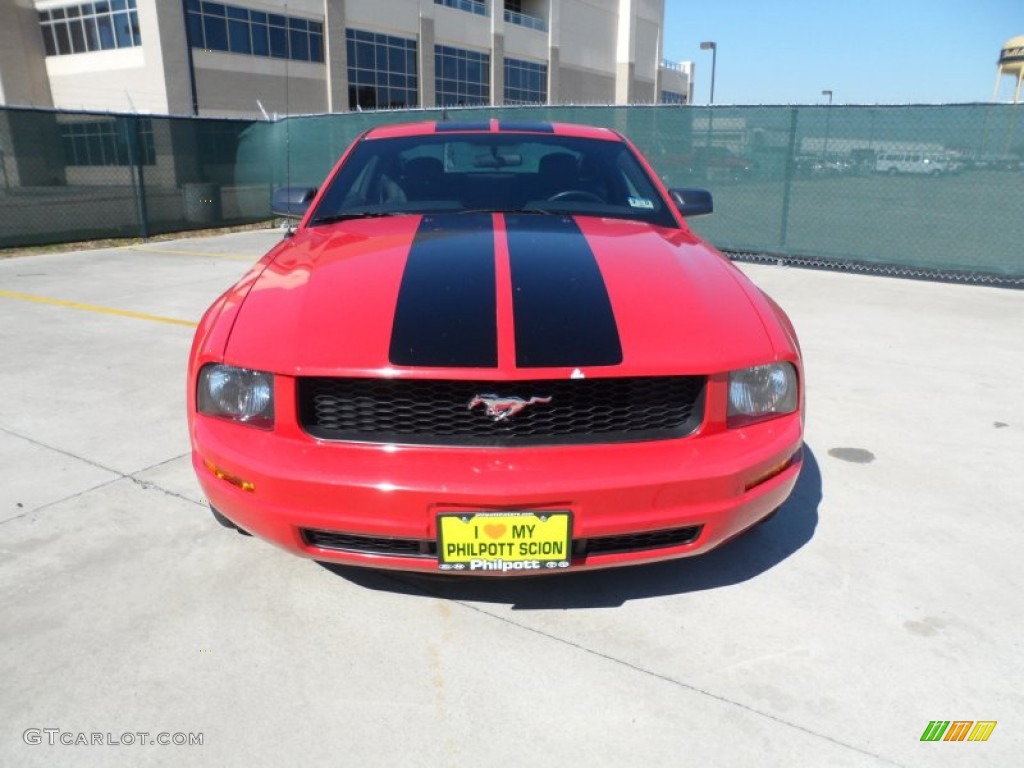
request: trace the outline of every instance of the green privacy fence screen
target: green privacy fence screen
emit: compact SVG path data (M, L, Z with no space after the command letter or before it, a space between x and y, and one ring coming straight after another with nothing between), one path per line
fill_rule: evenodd
M1011 284L1024 277L1024 105L977 104L929 106L682 107L678 106L481 108L449 111L453 119L495 118L574 122L612 127L631 137L669 186L701 186L715 193L716 214L691 221L695 230L721 248L736 252L827 262L991 276ZM268 122L3 109L0 118L0 248L101 237L141 236L269 219L272 189L284 183L318 185L348 144L364 129L383 123L444 119L443 111L369 112L300 117Z

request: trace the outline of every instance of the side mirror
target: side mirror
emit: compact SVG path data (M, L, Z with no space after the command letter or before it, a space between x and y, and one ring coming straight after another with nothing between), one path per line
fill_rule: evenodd
M317 192L317 187L286 186L275 189L272 200L271 211L273 215L289 218L301 218L308 209Z
M672 199L680 213L685 217L705 215L713 212L713 201L711 193L705 189L682 188L674 188L669 190Z

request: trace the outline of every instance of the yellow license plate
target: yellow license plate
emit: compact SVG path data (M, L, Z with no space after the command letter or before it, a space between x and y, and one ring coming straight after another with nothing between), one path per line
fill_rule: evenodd
M504 572L567 568L571 559L571 513L567 511L523 512L482 512L441 514L438 519L438 537L439 569L444 570L491 572Z

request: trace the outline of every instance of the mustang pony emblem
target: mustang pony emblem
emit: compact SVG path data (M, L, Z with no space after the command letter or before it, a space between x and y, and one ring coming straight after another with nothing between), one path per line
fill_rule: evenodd
M468 404L468 409L471 410L478 405L484 405L487 415L491 417L494 422L499 423L507 420L521 411L528 406L536 404L545 404L551 402L552 397L541 397L533 396L528 400L518 397L501 397L490 394L474 396Z

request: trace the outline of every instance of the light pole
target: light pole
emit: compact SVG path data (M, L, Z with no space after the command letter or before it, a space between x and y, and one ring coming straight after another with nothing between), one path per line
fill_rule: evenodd
M717 44L713 41L705 41L700 43L700 50L712 50L712 71L709 103L713 105L714 103L715 78L717 51Z
M833 98L833 90L826 89L821 91L821 94L828 97L828 105L829 109L826 113L826 123L823 152L823 159L827 162L828 139L829 141L830 125L831 109Z
M700 50L712 50L712 67L709 106L713 106L714 102L714 93L716 66L717 50L717 43L713 41L704 41L700 43ZM713 112L709 108L708 119L708 128L706 138L706 146L710 147L713 128Z

